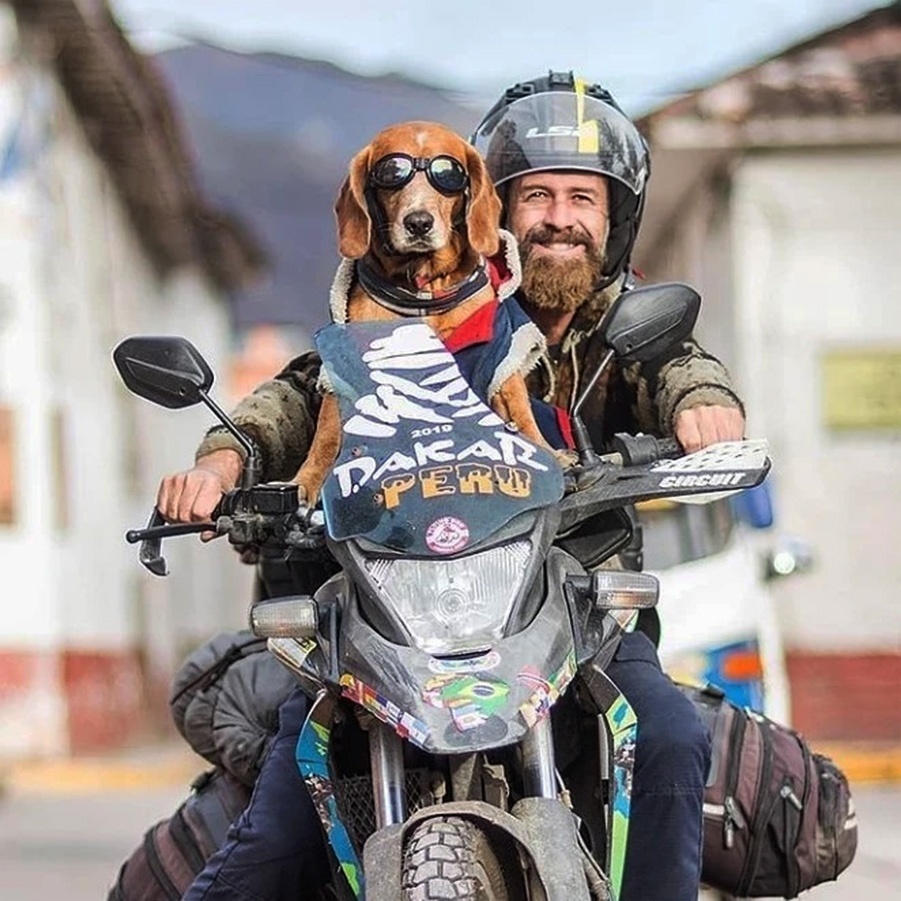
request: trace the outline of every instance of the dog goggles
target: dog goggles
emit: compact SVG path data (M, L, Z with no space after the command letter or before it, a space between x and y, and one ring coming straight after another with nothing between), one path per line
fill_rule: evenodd
M454 194L462 192L468 186L468 176L462 164L451 156L441 155L430 158L415 158L403 153L395 153L383 157L374 164L369 173L369 180L375 187L388 190L397 190L409 183L418 171L424 171L430 184L438 191L445 194Z

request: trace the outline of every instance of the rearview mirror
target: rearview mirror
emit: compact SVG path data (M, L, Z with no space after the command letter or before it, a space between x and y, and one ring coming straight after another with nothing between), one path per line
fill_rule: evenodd
M116 367L127 388L135 394L166 408L177 409L195 405L203 401L214 380L213 372L199 351L189 341L180 337L140 336L125 339L114 349L113 358Z
M700 305L700 295L689 286L679 283L664 283L626 291L617 298L606 315L603 330L605 342L622 362L646 362L659 356L671 346L689 336L697 319Z

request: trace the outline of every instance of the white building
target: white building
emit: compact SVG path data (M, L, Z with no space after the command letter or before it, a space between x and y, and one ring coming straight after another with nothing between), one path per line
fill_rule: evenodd
M168 543L171 576L156 580L136 563L136 550L122 540L125 529L146 523L161 474L190 465L194 446L211 419L199 411L163 411L125 392L111 363L111 350L122 338L136 333L185 334L216 367L225 363L229 340L227 292L251 274L260 256L244 233L202 202L165 90L148 62L132 50L102 4L66 0L19 0L0 6L0 597L0 757L90 750L132 740L148 725L147 711L159 707L173 663L182 656L181 638L209 634L221 620L239 620L239 572L227 547L202 548L194 537Z
M651 142L653 167L646 218L636 260L652 281L672 279L692 282L703 294L701 338L729 364L747 404L750 434L770 439L778 527L811 542L816 558L814 570L779 587L796 726L814 738L899 739L901 731L897 692L901 682L901 526L901 51L901 4L896 2L687 96L647 116L640 124Z

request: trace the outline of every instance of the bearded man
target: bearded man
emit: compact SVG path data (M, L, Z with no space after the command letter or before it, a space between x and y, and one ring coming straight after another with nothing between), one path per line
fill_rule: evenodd
M550 161L545 156L542 168L511 177L495 154L487 154L489 173L499 176L496 185L505 198L506 225L517 239L523 266L522 283L516 298L545 335L548 349L537 370L528 378L531 393L566 410L572 408L582 376L590 375L604 351L599 341L592 340L607 309L629 283L628 268L611 256L607 246L614 228L622 229L622 222L611 222L611 200L617 201L624 184L592 170L559 167L574 161L559 153L556 168L545 168ZM625 430L675 436L688 453L718 441L741 439L745 425L741 405L722 364L690 338L651 363L609 367L581 413L597 448L604 448L614 433Z
M518 300L544 333L548 349L526 381L532 395L568 411L580 393L580 383L592 375L606 349L600 339L600 323L612 303L632 282L629 261L641 221L650 161L645 141L608 91L561 72L511 86L482 120L473 137L504 204L505 223L518 242L523 270ZM694 709L662 672L653 642L640 630L625 635L607 672L635 710L639 724L632 797L632 808L621 901L695 901L700 886L703 794L709 763L709 738ZM686 451L695 451L717 441L742 439L744 430L743 410L723 365L689 338L652 362L609 366L580 410L595 447L603 449L616 432L674 435ZM569 750L572 767L585 752L577 743ZM579 729L555 729L558 744ZM565 767L562 747L557 760Z

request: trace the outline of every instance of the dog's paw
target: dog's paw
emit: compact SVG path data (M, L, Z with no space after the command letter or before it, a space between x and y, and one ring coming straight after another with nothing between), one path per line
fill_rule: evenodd
M312 509L316 504L318 500L318 492L298 481L297 488L298 509L306 511Z
M579 457L577 452L571 449L558 449L553 452L556 459L560 466L565 470L577 464L579 460Z

